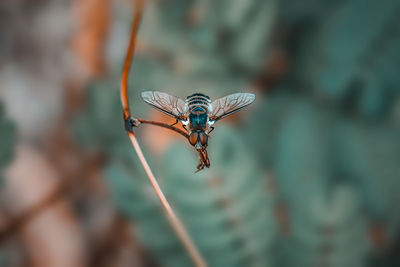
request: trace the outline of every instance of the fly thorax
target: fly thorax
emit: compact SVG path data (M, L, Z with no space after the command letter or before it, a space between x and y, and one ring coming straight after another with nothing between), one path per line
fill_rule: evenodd
M193 110L192 110L189 115L190 127L193 130L205 130L207 126L208 116L206 112L201 108L197 108Z
M192 131L195 130L200 130L204 131L206 129L207 125L208 118L207 111L211 105L211 101L209 97L203 94L199 93L194 93L186 98L186 103L189 109L189 116L190 128Z

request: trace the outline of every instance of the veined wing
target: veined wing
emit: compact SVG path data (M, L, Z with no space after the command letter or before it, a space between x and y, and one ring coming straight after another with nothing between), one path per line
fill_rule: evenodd
M142 99L149 104L155 108L177 119L182 120L186 120L187 116L188 108L184 100L181 99L163 92L155 91L145 91L141 93Z
M227 95L227 96L217 99L211 103L211 111L209 115L209 119L211 123L213 123L238 111L254 102L255 98L255 94L245 93L237 93L235 94Z

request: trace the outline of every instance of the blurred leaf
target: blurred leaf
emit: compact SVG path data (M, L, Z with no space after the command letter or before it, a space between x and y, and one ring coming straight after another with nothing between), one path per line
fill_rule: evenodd
M163 167L155 171L167 196L186 226L189 232L211 266L242 266L247 263L256 266L270 266L274 260L272 251L276 233L276 225L272 216L274 204L274 195L267 186L266 178L238 132L233 128L228 128L221 125L216 130L210 142L210 156L212 167L197 174L193 174L197 162L196 155L189 145L173 144L162 159ZM185 266L190 265L186 255L165 219L163 212L148 183L146 177L130 174L117 165L111 165L107 172L108 180L113 189L115 198L120 209L136 222L139 235L143 242L159 260L164 266ZM136 177L134 183L131 177Z
M337 103L346 102L351 105L351 109L356 111L365 117L376 118L393 109L393 97L400 97L397 89L400 85L400 77L394 73L399 68L400 22L398 16L400 5L398 1L392 0L381 2L370 0L337 1L330 3L326 1L316 1L308 0L305 7L294 6L290 1L283 3L283 10L287 8L288 12L283 11L285 19L294 29L290 40L296 44L296 48L292 50L294 71L291 75L295 78L293 86L298 90L313 92L318 98L322 97Z
M357 194L351 186L343 184L332 189L331 193L327 196L324 191L315 192L303 201L303 205L298 203L291 214L291 234L288 239L282 243L282 255L281 255L283 266L332 266L336 267L351 266L365 266L366 262L366 256L368 249L368 241L365 234L366 228L366 220L362 213L361 204Z
M373 125L367 125L362 123L356 124L347 121L343 121L338 138L340 143L340 148L338 157L341 165L342 173L348 177L359 189L363 196L363 200L372 219L378 221L385 220L389 227L388 231L396 231L397 235L400 218L398 214L395 210L398 202L400 201L398 191L400 184L398 177L400 170L400 144L397 140L400 133L397 122L383 122Z
M10 162L12 158L14 153L14 149L16 142L16 133L14 124L7 118L6 119L5 111L2 104L0 102L0 145L1 149L0 150L0 182L3 183L3 172Z
M285 200L292 204L301 205L301 201L306 201L305 199L312 196L314 192L325 191L327 192L329 184L332 178L331 172L329 148L330 138L329 134L332 117L329 111L305 101L299 101L291 109L284 118L277 142L276 169L278 180L278 184Z

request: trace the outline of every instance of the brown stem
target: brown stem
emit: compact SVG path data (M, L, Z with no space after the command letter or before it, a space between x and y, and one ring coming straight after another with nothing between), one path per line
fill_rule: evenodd
M167 215L167 218L178 237L181 241L184 247L193 261L196 267L205 267L207 266L203 258L190 237L183 224L177 216L167 200L154 175L144 156L136 137L132 132L128 132L128 135L131 141L132 145L137 153L140 161L160 201Z
M203 258L187 232L183 224L176 215L167 200L144 156L135 135L132 131L127 130L128 135L134 148L145 171L162 205L167 215L167 218L181 242L196 266L201 267L205 267L206 264ZM143 0L137 0L137 6L136 4L134 19L132 25L128 49L127 51L121 82L121 101L123 109L125 122L131 118L127 93L128 81L128 76L134 52L137 31L142 14L144 5ZM146 123L155 125L173 130L187 137L187 134L179 129L160 122L146 121L147 120L136 119L132 117L134 121L136 120L142 123Z
M130 113L128 97L127 89L128 87L128 80L129 72L133 58L134 54L134 50L136 42L136 37L139 25L143 12L144 4L144 0L135 0L136 3L134 15L134 19L132 24L130 38L125 60L121 81L121 101L123 109L124 119L126 120L130 117Z

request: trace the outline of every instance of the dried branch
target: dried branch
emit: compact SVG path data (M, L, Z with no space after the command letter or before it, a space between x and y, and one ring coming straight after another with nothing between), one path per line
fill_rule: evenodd
M135 44L138 27L142 16L144 4L144 0L137 0L131 31L128 49L127 51L121 82L121 101L123 109L123 114L128 135L143 167L161 203L167 214L168 220L189 254L195 265L201 267L206 266L205 262L186 230L182 223L176 215L168 202L153 173L145 158L135 135L132 130L132 126L137 126L141 123L147 123L173 130L181 134L187 138L187 133L184 132L177 128L164 123L142 120L131 117L127 92L129 71L134 53Z

